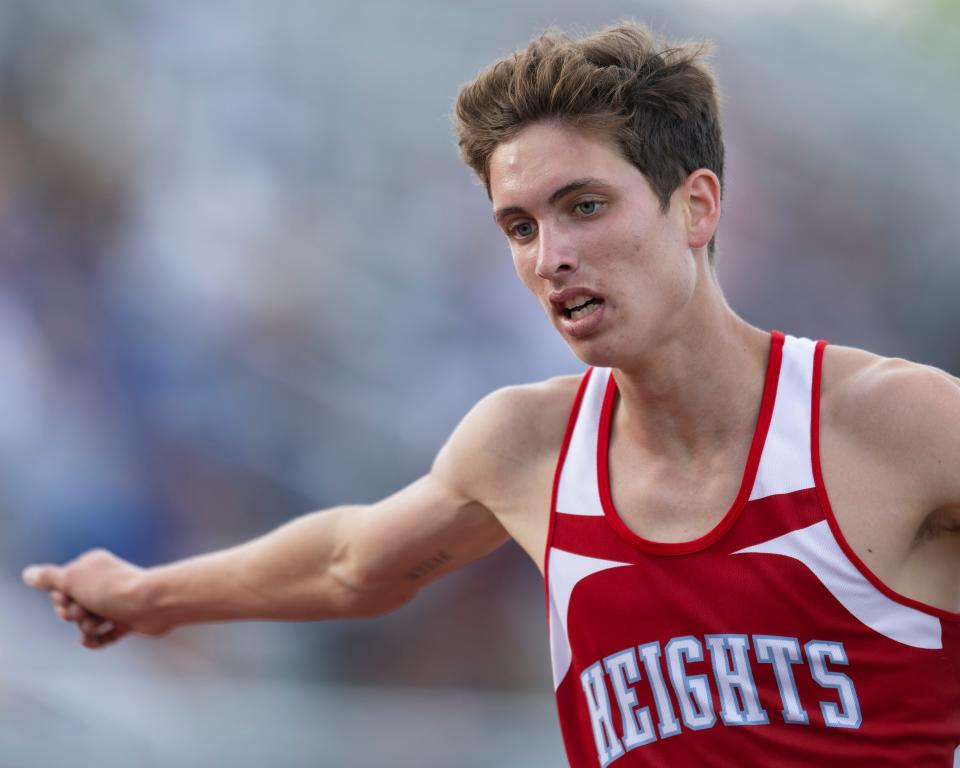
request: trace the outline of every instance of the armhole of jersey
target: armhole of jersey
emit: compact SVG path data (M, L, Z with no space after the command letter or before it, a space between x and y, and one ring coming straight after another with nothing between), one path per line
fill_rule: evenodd
M820 395L824 349L828 342L820 339L815 346L813 373L811 434L812 464L817 497L834 537L844 553L866 579L884 595L899 603L939 618L954 621L960 621L960 613L939 608L900 594L885 584L862 560L851 547L842 532L833 512L822 476L819 445Z
M550 617L549 598L549 554L552 546L557 512L556 508L559 485L563 467L586 387L594 368L590 367L584 374L578 388L570 413L556 465L552 490L550 511L544 553L544 564L543 573L545 585L545 595L548 626Z

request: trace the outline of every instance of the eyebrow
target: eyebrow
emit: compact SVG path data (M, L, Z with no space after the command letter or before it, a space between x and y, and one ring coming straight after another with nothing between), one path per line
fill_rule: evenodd
M595 177L583 177L571 181L552 192L548 198L548 205L553 206L560 200L572 192L578 191L587 187L604 187L609 186L607 182ZM494 220L499 221L507 216L525 212L523 208L519 206L508 206L496 210L494 213Z

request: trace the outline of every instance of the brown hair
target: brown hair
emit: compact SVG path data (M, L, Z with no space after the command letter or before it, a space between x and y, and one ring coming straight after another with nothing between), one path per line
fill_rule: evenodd
M666 212L673 192L692 171L703 167L715 172L722 185L724 153L715 78L703 59L709 44L679 45L656 39L645 26L628 21L577 39L550 29L523 49L494 62L460 90L452 116L463 161L477 174L489 193L489 160L496 147L532 123L552 119L614 138L626 158L644 174ZM708 250L713 257L714 243L712 239Z

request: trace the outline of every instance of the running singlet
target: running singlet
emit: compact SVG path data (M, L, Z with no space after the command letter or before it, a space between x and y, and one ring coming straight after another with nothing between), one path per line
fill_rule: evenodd
M546 555L547 607L554 678L561 728L572 768L655 766L898 767L953 766L960 733L960 615L930 607L895 593L880 582L849 547L834 518L822 481L818 445L820 371L825 344L772 331L765 384L756 428L737 498L715 529L693 541L663 544L631 533L611 503L606 453L616 385L608 369L588 369L578 392L558 462Z

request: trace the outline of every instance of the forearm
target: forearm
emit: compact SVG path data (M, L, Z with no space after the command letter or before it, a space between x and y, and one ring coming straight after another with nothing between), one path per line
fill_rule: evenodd
M280 620L297 621L370 616L392 611L410 600L424 585L489 552L507 540L508 533L488 507L459 487L450 461L376 504L335 508L304 515L260 537L236 546L144 570L103 549L90 550L64 566L45 565L28 568L23 577L31 586L49 590L63 618L80 624L87 647L101 647L131 632L158 636L182 624L246 620Z
M365 589L351 577L347 558L348 522L362 512L362 507L339 507L304 515L258 538L234 547L148 569L145 573L142 589L147 611L161 624L171 626L191 623L256 619L299 621L369 615L387 611L403 602L403 597Z

